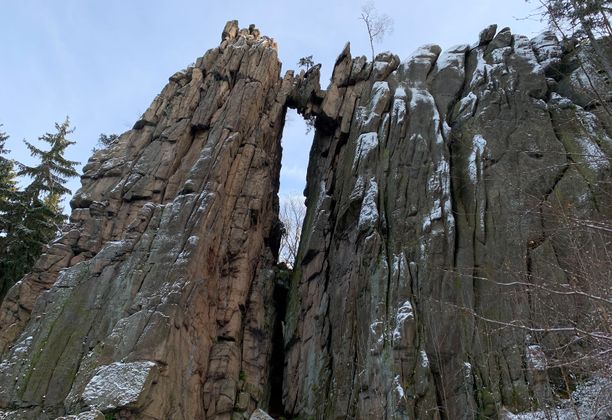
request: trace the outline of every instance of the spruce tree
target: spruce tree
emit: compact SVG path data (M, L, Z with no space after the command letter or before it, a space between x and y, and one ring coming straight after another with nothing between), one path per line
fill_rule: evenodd
M6 141L9 139L6 133L0 131L0 237L5 237L6 233L7 219L10 212L9 204L14 200L16 185L13 163L7 156L10 151L6 147Z
M5 235L0 276L5 290L30 271L37 258L41 255L44 246L58 234L65 219L60 203L63 196L71 191L65 187L67 180L78 175L75 167L79 163L65 158L66 148L75 143L66 137L74 131L70 127L68 118L61 124L55 124L56 133L46 133L38 139L48 145L48 150L44 150L25 140L24 141L31 154L39 163L33 167L18 163L18 176L26 176L32 181L24 190L15 192L10 213L7 218L7 226Z
M24 141L32 156L39 160L39 164L35 166L30 166L19 164L20 169L17 175L31 177L31 183L26 187L25 192L32 201L40 200L58 214L59 220L64 220L59 203L62 196L71 192L64 186L69 178L79 176L75 168L80 162L67 160L64 155L67 147L76 143L66 137L74 131L70 126L68 116L62 124L55 123L57 132L53 134L47 133L38 139L50 145L49 150L45 151L25 140Z
M19 194L17 190L14 168L14 162L8 158L9 151L6 147L6 142L8 138L5 132L0 132L0 302L12 284L9 279L14 261L11 251L12 248L11 243L14 239L12 235L12 228L16 220L19 204Z

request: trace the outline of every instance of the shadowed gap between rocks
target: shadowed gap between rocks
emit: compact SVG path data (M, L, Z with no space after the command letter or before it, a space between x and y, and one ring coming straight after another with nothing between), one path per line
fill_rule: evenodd
M276 255L277 263L272 303L274 307L275 318L272 327L272 348L270 366L270 395L267 413L275 418L291 419L295 417L286 412L283 402L283 395L286 391L286 384L284 380L285 362L285 347L283 331L287 309L290 280L294 272L293 267L294 261L284 261L288 255L282 255L280 249ZM303 164L308 165L308 156L314 140L314 116L307 117L296 111L297 107L290 99L286 104L287 108L285 116L281 141L283 145L281 155L281 168L285 167L289 170L287 188L279 187L279 200L281 208L283 195L288 199L304 200L303 193L306 182L305 174L298 190L296 172L299 173L300 166L296 164L296 157L304 160ZM286 233L290 235L301 234L303 221L292 220L293 226L283 226L280 215L279 216L279 231L278 236L275 240L275 247L279 247L280 237ZM295 142L304 142L305 146L296 146ZM283 182L281 169L280 183Z
M283 380L285 353L283 337L283 325L286 313L288 289L288 275L290 271L281 269L276 279L273 296L273 303L275 307L276 317L273 328L271 361L270 372L270 391L269 414L277 418L287 418L282 400L283 394Z

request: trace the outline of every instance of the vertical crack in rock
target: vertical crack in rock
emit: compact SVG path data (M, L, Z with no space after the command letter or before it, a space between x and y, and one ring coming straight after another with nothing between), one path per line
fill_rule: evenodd
M285 362L285 356L283 336L283 321L286 315L288 287L288 283L290 272L289 270L279 269L274 285L273 302L275 310L275 317L273 325L272 345L269 384L270 390L269 413L276 418L285 417L285 412L283 402L283 392L284 386L283 377Z

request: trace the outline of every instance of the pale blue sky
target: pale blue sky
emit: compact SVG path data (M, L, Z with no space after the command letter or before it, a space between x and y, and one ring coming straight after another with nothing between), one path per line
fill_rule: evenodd
M78 142L69 152L68 158L86 163L100 133L120 133L129 129L174 72L187 66L208 49L218 45L222 28L227 20L238 19L242 28L254 22L264 34L277 40L283 71L294 68L299 57L314 54L315 61L323 63L323 88L327 84L333 63L347 40L351 42L353 55L369 54L367 35L358 17L361 1L232 1L228 2L149 0L4 0L0 9L0 122L11 137L9 144L15 159L28 163L29 158L21 142L23 138L33 141L68 115L76 131L71 137ZM378 0L376 5L379 12L390 14L394 21L394 31L378 47L378 51L389 50L404 58L422 44L436 43L446 48L456 44L474 42L482 28L491 23L511 27L514 32L534 37L545 26L536 20L516 20L530 14L535 7L522 0L468 0L388 1ZM283 144L285 150L281 183L282 194L302 192L312 133L305 137L303 121L291 112L286 125ZM75 192L79 185L76 179L68 186Z

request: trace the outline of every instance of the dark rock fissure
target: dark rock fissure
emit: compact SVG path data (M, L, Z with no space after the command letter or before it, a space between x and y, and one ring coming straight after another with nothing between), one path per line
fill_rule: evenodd
M287 311L289 284L289 279L291 275L291 271L285 267L279 267L275 280L275 284L273 294L273 303L275 310L275 316L273 328L269 388L270 386L269 414L277 418L283 418L290 419L292 417L286 413L283 401L284 386L283 379L285 364L285 345L283 337L283 329Z

